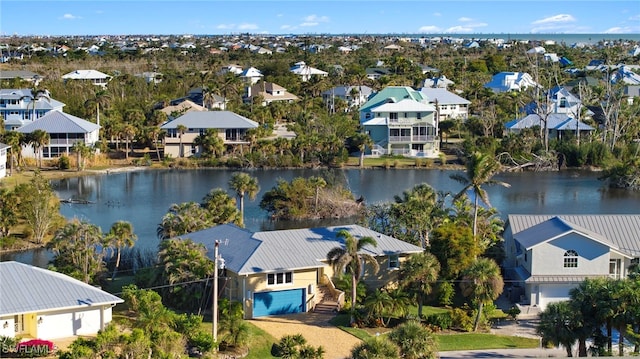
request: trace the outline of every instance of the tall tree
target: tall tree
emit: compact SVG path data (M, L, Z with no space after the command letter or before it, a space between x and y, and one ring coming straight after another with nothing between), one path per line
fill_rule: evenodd
M317 213L318 209L318 204L320 189L325 187L327 186L327 182L326 181L323 177L317 176L313 176L308 179L309 184L313 187L315 191L314 205L314 209Z
M405 261L401 265L399 276L399 283L404 288L415 298L418 304L418 317L422 319L423 307L426 296L431 293L433 286L436 282L440 269L440 265L436 257L432 254L428 252L421 252L423 253L413 254Z
M112 276L112 280L115 278L120 264L122 247L133 247L137 239L137 235L134 234L133 225L127 221L120 220L112 224L110 230L107 234L105 239L109 246L114 248L117 253L115 267Z
M0 188L0 238L4 238L10 236L11 228L18 223L18 205L17 198L15 192L6 188Z
M416 320L411 320L401 324L392 330L389 334L389 339L399 347L402 358L411 359L435 359L439 357L438 352L438 344L432 331L422 325L420 321Z
M24 139L24 135L20 132L14 131L8 131L2 135L3 141L6 145L10 146L9 150L10 158L10 170L9 175L11 176L14 170L14 166L19 165L20 161L19 160L21 156L21 149L22 143Z
M357 146L360 153L359 162L359 167L362 168L364 167L364 160L366 148L370 148L374 145L373 141L369 135L365 133L359 132L352 137L353 143Z
M562 346L566 349L567 357L572 357L572 347L577 339L577 335L575 331L575 324L579 322L577 317L581 313L574 310L568 301L550 303L540 315L540 321L536 331L542 338L542 343L545 347L548 343L555 346Z
M89 98L85 103L85 107L89 109L90 108L92 109L94 104L95 106L96 125L100 125L100 111L101 105L103 108L107 108L113 99L112 95L105 89L100 89L95 92L95 95Z
M177 131L179 136L179 156L180 158L184 157L183 140L183 136L186 131L187 131L187 127L185 125L181 124L178 124L176 128Z
M60 217L59 210L59 201L53 191L49 182L37 171L29 183L18 185L15 192L18 197L18 203L20 216L32 233L36 243L41 244L46 236Z
M429 247L429 234L432 228L437 222L439 208L437 205L437 194L429 184L423 183L415 186L410 190L404 191L402 196L394 196L395 203L391 206L391 211L394 217L401 226L405 228L404 232L409 236L415 238L407 238L407 242L418 243L424 248Z
M487 206L491 206L487 192L483 187L486 186L499 185L505 187L510 187L509 183L491 179L500 169L500 163L489 155L478 152L475 152L466 159L466 171L465 175L457 174L450 175L450 178L463 184L463 189L453 198L457 199L464 195L469 191L473 191L474 197L473 235L477 241L478 227L477 219L478 215L479 200L482 200Z
M355 320L355 315L357 292L357 283L364 274L365 269L363 264L369 263L374 273L379 270L379 265L375 258L369 254L361 252L366 245L377 247L377 241L371 237L363 237L356 239L348 230L341 230L336 233L336 237L344 240L344 246L335 247L327 253L327 259L330 265L332 265L336 274L345 272L351 275L351 290L352 294L351 299L351 316L350 321L352 324Z
M125 157L128 162L130 149L133 151L133 146L132 142L137 132L137 131L136 127L131 124L128 123L123 125L121 131L123 135L124 133L125 139Z
M502 293L504 285L503 279L501 275L500 268L494 260L486 258L479 258L470 267L463 271L462 279L460 286L462 290L462 294L466 297L471 297L473 301L477 304L477 314L474 325L474 331L477 331L482 314L483 305L494 301Z
M240 225L242 222L240 212L236 204L235 199L230 196L226 191L220 188L216 188L209 191L203 199L202 207L207 210L211 218L212 224L216 225L218 224L233 223Z
M50 140L50 136L45 130L37 129L28 135L28 139L32 146L38 162L38 167L42 169L43 148L49 144Z
M85 167L85 160L88 155L92 153L92 148L86 145L84 141L81 140L74 143L71 149L71 151L76 153L77 157L77 171L82 171Z
M239 200L239 205L241 220L244 225L244 201L245 195L248 195L251 200L255 199L260 189L257 178L253 177L246 173L242 172L235 172L229 182L229 185L232 190L236 192Z
M56 256L53 262L57 269L65 273L76 277L80 277L86 283L95 282L98 276L102 271L104 267L103 258L103 251L101 250L102 234L100 228L96 225L75 219L69 222L62 228L57 231L53 239L47 246L53 251Z

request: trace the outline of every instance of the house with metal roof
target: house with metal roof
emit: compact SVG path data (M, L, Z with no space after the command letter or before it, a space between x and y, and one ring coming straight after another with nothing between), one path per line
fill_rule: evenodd
M435 158L439 155L438 122L435 117L436 109L421 92L407 86L389 86L373 95L360 109L360 123L371 138L375 145L371 151L372 155L394 154L410 157L424 157Z
M531 87L539 87L540 85L536 83L530 74L521 72L500 72L492 77L491 81L485 84L484 87L490 89L494 92L497 93L513 91L522 91Z
M424 94L430 104L434 105L437 109L438 119L439 122L446 120L455 120L466 121L469 115L469 109L470 101L449 91L445 88L440 88L424 87L419 91Z
M546 126L549 139L561 139L568 134L572 134L575 136L583 137L594 131L595 129L570 115L559 113L552 113L547 115L546 116ZM520 119L516 119L508 122L504 125L507 133L518 133L525 129L536 127L542 128L545 127L545 123L540 115L536 114L530 114Z
M512 215L508 216L504 237L506 258L503 263L508 283L512 283L511 289L507 288L513 301L533 306L543 310L549 303L569 299L569 291L587 278L606 277L617 279L627 277L629 265L637 263L640 257L640 215Z
M244 70L243 70L241 74L239 75L241 79L246 82L250 85L254 85L255 84L259 81L264 78L264 75L257 69L253 67L250 67Z
M254 232L229 224L225 224L183 235L181 239L189 239L206 247L209 258L215 259L215 241L219 241L218 263L224 263L224 270L219 288L223 288L220 296L244 303L245 318L254 318L264 316L312 311L322 300L327 286L332 287L331 279L336 274L326 258L329 251L336 247L344 246L344 239L337 237L338 230L346 230L357 239L366 236L376 240L377 247L366 246L361 250L377 259L381 269L374 275L370 268L366 269L363 281L372 287L379 288L395 282L400 265L410 254L422 252L422 248L358 225L349 225L328 227Z
M70 153L72 148L76 142L83 142L88 146L93 148L99 139L99 130L101 126L72 115L58 111L50 111L40 118L15 130L26 135L38 130L46 131L50 138L49 143L42 150L42 158L50 159L59 157L60 155ZM25 145L22 149L22 156L27 157L36 157L36 153L31 145Z
M245 117L230 111L192 111L176 118L162 125L161 129L166 130L166 135L164 139L165 149L165 155L169 155L173 157L184 157L197 156L202 153L202 148L196 144L196 138L204 134L207 129L213 129L217 131L218 137L222 139L225 145L230 146L244 145L250 143L246 137L248 130L259 127L258 123ZM180 133L181 126L185 128L184 132Z
M43 116L50 111L62 111L65 104L52 98L46 89L35 93L30 89L0 89L0 114L4 120L5 130L9 131L14 130Z
M336 100L343 101L346 105L345 111L351 109L359 107L364 104L374 91L371 87L363 85L361 86L352 86L347 85L343 86L338 86L322 92L322 98L324 103L331 109L335 109L335 104Z
M0 73L0 80L8 81L16 79L31 82L35 87L39 86L40 82L43 80L43 76L31 71L23 70L5 70L3 69Z
M60 273L14 261L0 262L0 276L2 285L0 287L0 336L15 337L29 337L49 340L84 335L94 335L112 321L112 308L123 300L100 289Z
M255 103L255 99L261 99L261 106L266 106L274 102L280 101L290 103L298 100L299 98L295 95L291 93L285 88L275 83L263 81L259 81L258 83L246 87L246 91L243 97L243 102L248 103Z
M322 77L327 77L329 73L316 68L314 68L308 65L303 61L299 61L290 68L290 72L294 74L299 76L303 82L310 80L313 76Z
M7 174L6 169L7 171L7 153L10 148L10 146L2 143L0 143L0 178L4 178Z
M105 87L107 86L107 84L112 77L99 71L95 70L76 70L62 76L62 78L65 82L71 80L86 81L90 82L95 85Z

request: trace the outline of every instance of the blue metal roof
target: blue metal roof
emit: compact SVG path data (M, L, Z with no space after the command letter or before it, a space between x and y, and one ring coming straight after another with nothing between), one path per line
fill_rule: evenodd
M89 133L98 130L101 126L72 115L58 111L49 111L43 116L34 121L19 128L16 131L23 133L30 133L38 129L43 130L48 133Z

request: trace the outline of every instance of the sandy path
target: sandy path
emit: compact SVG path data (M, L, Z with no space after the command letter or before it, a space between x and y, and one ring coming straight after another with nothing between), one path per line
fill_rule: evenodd
M353 347L361 342L359 339L339 329L328 322L332 317L331 315L315 313L302 313L282 316L275 316L249 320L249 322L264 330L273 336L278 340L285 335L302 334L305 338L308 344L316 347L321 346L326 350L325 359L341 359L348 358Z

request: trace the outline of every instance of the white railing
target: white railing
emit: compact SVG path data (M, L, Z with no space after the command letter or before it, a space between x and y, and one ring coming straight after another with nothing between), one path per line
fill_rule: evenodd
M381 156L387 154L387 150L383 147L377 144L375 144L371 149L371 156L376 157Z
M339 310L344 306L345 298L345 293L342 291L337 289L329 276L325 274L323 274L323 282L325 282L329 290L332 297L336 298L338 306L338 310Z

